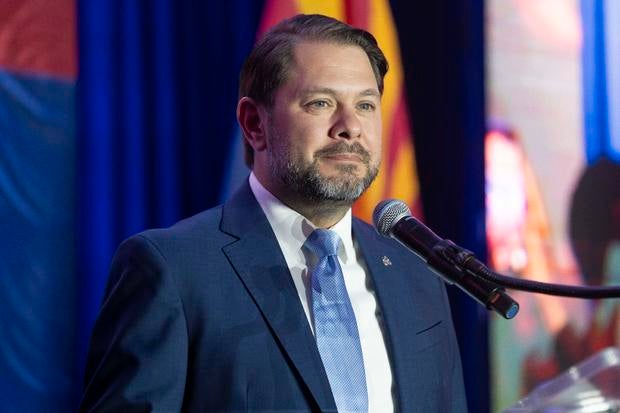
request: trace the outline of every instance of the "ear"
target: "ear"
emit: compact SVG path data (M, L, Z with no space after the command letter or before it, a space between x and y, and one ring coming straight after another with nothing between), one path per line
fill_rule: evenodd
M244 97L239 100L237 108L237 118L245 138L255 152L261 151L266 148L266 138L264 116L265 118L265 113L251 97Z

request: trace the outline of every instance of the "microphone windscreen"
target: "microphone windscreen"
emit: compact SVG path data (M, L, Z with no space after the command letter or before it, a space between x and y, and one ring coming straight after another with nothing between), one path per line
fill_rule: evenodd
M380 202L375 208L373 215L373 221L375 228L379 234L389 237L393 226L397 221L406 216L411 216L411 212L406 204L402 201L395 199L388 199Z

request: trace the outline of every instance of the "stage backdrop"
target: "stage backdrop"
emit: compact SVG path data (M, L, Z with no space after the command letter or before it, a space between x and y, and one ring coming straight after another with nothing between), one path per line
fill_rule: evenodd
M537 0L492 0L487 3L488 130L486 141L487 230L492 265L500 271L525 278L569 284L620 284L620 28L620 3L615 1L573 0L541 2ZM620 344L620 311L616 300L592 301L556 298L526 293L514 293L522 310L513 322L494 318L492 324L494 411L506 408L538 385L605 347Z

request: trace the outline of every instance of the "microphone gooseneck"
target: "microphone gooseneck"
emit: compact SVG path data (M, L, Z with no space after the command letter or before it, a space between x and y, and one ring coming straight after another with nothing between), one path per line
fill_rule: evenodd
M518 304L503 292L505 288L558 296L593 299L610 298L620 298L620 286L599 287L564 285L519 279L494 272L481 262L469 251L458 246L449 240L442 239L426 226L412 216L406 204L399 200L390 199L380 202L374 210L373 219L377 231L384 236L394 238L421 258L449 284L455 284L486 307L495 310L506 318L512 318L518 311Z

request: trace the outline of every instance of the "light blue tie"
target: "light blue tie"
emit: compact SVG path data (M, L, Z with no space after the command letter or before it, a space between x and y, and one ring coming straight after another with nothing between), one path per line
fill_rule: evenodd
M312 290L312 304L316 341L330 384L335 401L339 412L368 412L368 400L365 373L359 335L356 320L346 288L337 253L341 240L335 232L324 229L315 229L306 240L304 246L318 258L318 262L310 271Z

